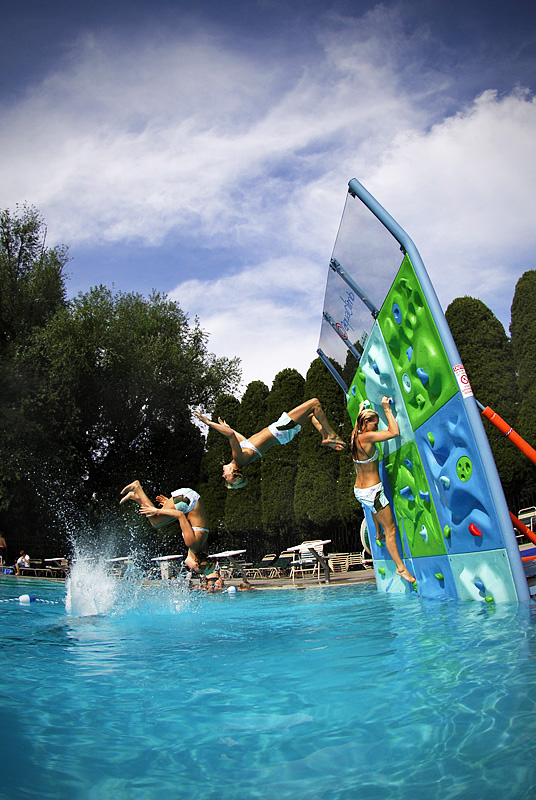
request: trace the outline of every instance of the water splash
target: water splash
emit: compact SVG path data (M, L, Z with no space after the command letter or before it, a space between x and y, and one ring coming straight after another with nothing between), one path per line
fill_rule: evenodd
M145 554L140 551L132 551L122 561L114 560L107 554L88 552L86 548L74 543L74 555L69 575L66 580L65 608L68 614L75 617L104 616L123 614L134 611L144 613L180 611L189 600L190 593L184 580L178 579L170 581L162 579L147 571Z

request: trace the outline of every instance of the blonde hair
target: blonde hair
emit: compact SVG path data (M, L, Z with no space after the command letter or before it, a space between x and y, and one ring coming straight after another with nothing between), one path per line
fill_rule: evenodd
M360 411L357 416L355 426L351 436L350 451L353 458L356 458L357 454L357 437L363 430L364 425L368 422L374 420L379 422L379 416L377 412L370 408L367 408Z

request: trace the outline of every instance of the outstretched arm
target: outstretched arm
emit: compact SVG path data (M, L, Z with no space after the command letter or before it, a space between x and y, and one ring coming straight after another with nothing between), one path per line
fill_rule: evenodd
M238 463L241 464L245 463L243 453L238 443L245 440L244 436L231 428L225 421L219 418L217 423L209 419L198 412L193 412L196 417L205 424L220 433L228 439L231 447L233 459Z
M204 415L194 411L193 414L202 422L220 433L229 439L234 435L240 441L245 440L244 436L233 429L223 420L219 416L218 422L214 422Z

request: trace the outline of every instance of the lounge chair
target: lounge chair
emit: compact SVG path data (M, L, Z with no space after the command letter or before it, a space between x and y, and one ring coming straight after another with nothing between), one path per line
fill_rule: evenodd
M289 551L283 551L274 563L270 569L269 578L281 578L288 574L291 568L292 563L294 559L294 553Z
M258 563L249 568L245 569L246 577L249 578L258 578L269 577L271 573L271 569L277 558L277 554L274 553L265 555Z
M337 573L347 572L349 568L349 553L333 553L327 557L329 566L332 572Z
M318 555L323 556L324 544L322 540L314 540L310 541L302 542L298 549L294 551L295 555L291 570L291 577L294 582L297 575L304 577L308 574L316 575L320 582L320 569L321 563L310 550L314 550Z

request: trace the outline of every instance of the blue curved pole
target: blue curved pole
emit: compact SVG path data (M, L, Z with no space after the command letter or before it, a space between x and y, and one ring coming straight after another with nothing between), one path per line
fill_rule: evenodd
M520 602L530 602L530 594L502 486L474 396L462 396L469 422L482 460L484 470L493 498L511 568L513 579ZM391 215L387 212L355 177L349 183L349 192L361 200L400 244L409 257L422 287L431 313L441 338L451 367L461 364L460 356L433 286L420 255L413 241Z

